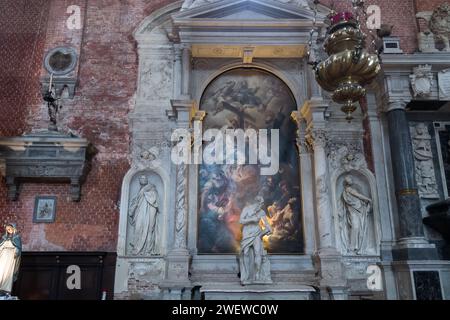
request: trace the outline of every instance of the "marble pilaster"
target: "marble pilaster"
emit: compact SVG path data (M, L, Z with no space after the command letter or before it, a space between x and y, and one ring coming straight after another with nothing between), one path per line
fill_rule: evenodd
M307 141L313 151L313 156L315 188L315 207L317 240L317 251L314 257L316 268L320 276L321 299L346 299L347 285L342 262L342 257L336 248L334 237L332 207L329 186L330 181L328 172L327 157L326 153L327 135L326 121L325 116L328 105L326 102L320 99L314 99L306 102L301 111L302 117L306 119L307 125Z
M190 96L190 84L191 62L191 50L189 45L183 45L181 49L182 51L182 91L181 93L183 98L188 99Z
M174 45L174 81L173 85L174 84L173 88L174 88L173 96L176 97L180 97L181 99L182 90L181 86L182 82L182 52L183 52L180 44L176 43Z
M165 280L160 285L164 292L165 298L170 299L182 299L192 287L189 277L189 270L190 254L187 248L188 202L188 177L189 163L182 163L175 166L176 178L175 215L173 239L171 241L172 245L166 259L166 263ZM175 121L175 129L190 129L191 125L193 102L188 100L172 100L172 111L168 116Z
M291 117L297 125L297 133L296 142L299 154L300 170L300 179L305 183L301 183L302 206L303 218L303 231L305 235L304 240L304 254L313 254L315 249L315 223L313 214L305 214L314 212L314 191L311 187L314 183L314 176L312 173L313 168L312 159L312 151L306 139L306 121L301 116L300 112L296 111L291 113Z

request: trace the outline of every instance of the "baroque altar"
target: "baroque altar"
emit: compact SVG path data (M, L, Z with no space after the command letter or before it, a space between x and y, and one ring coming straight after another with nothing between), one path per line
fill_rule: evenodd
M132 135L131 168L122 182L115 290L115 299L224 299L266 299L273 297L284 299L347 299L351 296L388 297L397 296L396 288L389 284L396 274L390 261L397 240L392 208L394 200L385 187L391 182L385 166L387 142L380 113L387 112L372 88L367 98L367 105L356 111L350 124L327 92L322 92L305 57L314 13L308 1L256 0L177 1L160 9L146 18L134 32L139 54L139 76L134 107L129 116ZM261 139L261 130L277 130L279 135L278 162L272 174L262 175L263 169L272 170L272 162L244 165L224 163L208 163L205 157L217 159L217 141L207 135L212 132L220 137L231 129L254 130ZM431 198L436 196L436 177L431 174L426 133L417 126L414 134L417 176L421 196ZM246 217L255 199L262 212L252 226L263 223L270 232L253 237L252 248L261 270L249 278L242 263L248 256ZM326 34L325 19L330 10L319 5L316 21L319 39ZM367 270L382 272L382 289L369 289ZM436 83L430 83L430 95L420 79L422 75L417 73L415 77L417 96L433 96ZM189 150L189 163L174 163L174 150ZM172 137L173 131L184 132L184 137ZM272 133L267 138L269 146L275 145ZM206 134L196 140L198 132ZM317 55L324 54L319 47ZM408 73L406 87L411 79Z

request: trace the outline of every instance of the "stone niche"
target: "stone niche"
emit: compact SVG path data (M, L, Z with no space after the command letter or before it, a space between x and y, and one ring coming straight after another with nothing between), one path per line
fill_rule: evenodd
M8 190L8 196L10 200L17 200L19 195L19 186L22 181L32 181L46 183L54 181L70 182L70 196L73 201L79 201L81 197L81 184L88 170L88 164L87 160L93 155L93 151L89 146L88 141L85 139L67 135L54 131L44 131L28 134L20 137L0 138L0 158L4 163L4 174Z
M137 299L144 298L158 298L160 291L158 285L164 279L165 262L163 257L166 253L166 242L167 196L167 181L162 173L158 173L150 169L139 169L135 168L130 170L124 179L121 198L117 263L115 285L115 295L116 299L127 298Z
M371 171L367 168L367 164L364 156L361 152L360 144L356 143L336 143L331 145L330 160L330 165L333 201L335 214L336 243L341 252L344 256L357 258L371 256L379 256L379 246L380 240L378 195L377 195L375 179Z
M373 202L372 192L367 178L361 173L357 171L351 171L341 175L337 180L337 187L336 189L338 197L339 227L340 234L339 235L342 253L345 255L354 255L358 256L371 255L377 255L376 231L374 217L374 208L377 209ZM363 224L360 232L361 244L354 248L351 247L351 232L352 234L350 219L347 208L349 205L344 203L344 190L348 179L351 179L351 188L362 196L372 201L371 202L370 206L365 205L364 200L359 199L355 201L360 202L364 212L366 210L368 211L363 213L367 215L361 218ZM365 206L369 207L367 209L363 208Z
M78 75L77 64L78 66L78 58L77 49L70 47L56 47L47 52L44 59L44 67L48 74L48 76L41 77L41 86L42 94L45 94L48 90L51 82L52 87L55 91L56 96L59 98L67 98L72 99L74 98Z
M132 180L130 186L128 206L128 218L126 237L126 254L130 256L151 256L160 255L162 252L162 245L160 242L155 244L153 248L143 248L143 250L139 252L134 243L140 237L136 235L138 221L134 221L138 218L140 201L146 201L153 206L154 204L155 220L150 222L155 225L155 231L158 236L156 240L162 239L162 233L163 219L162 214L164 211L164 202L162 197L164 194L163 183L159 175L158 175L153 172L139 172ZM141 181L144 176L147 180L145 181ZM144 186L142 182L148 182ZM150 200L151 195L155 199ZM152 229L151 225L148 230ZM145 197L141 199L142 195ZM151 213L153 217L153 211Z

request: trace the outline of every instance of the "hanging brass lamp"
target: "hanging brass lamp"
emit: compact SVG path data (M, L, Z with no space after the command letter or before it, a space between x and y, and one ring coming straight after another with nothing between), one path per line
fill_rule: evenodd
M316 79L320 86L326 91L333 92L332 98L336 103L343 104L342 110L346 115L346 119L350 122L353 118L352 114L356 109L355 103L365 96L366 91L364 87L375 79L381 69L380 61L377 54L370 54L365 48L366 37L361 30L358 22L353 16L352 12L345 12L337 13L333 12L329 17L331 24L327 31L327 35L324 44L324 48L329 57L326 60L319 63L315 66Z

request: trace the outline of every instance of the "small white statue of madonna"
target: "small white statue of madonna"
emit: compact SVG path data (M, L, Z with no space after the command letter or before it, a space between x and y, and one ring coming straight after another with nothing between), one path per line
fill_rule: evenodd
M5 233L0 240L0 296L2 299L10 297L14 281L17 279L21 257L22 247L21 238L17 231L16 225L13 223L5 225Z

